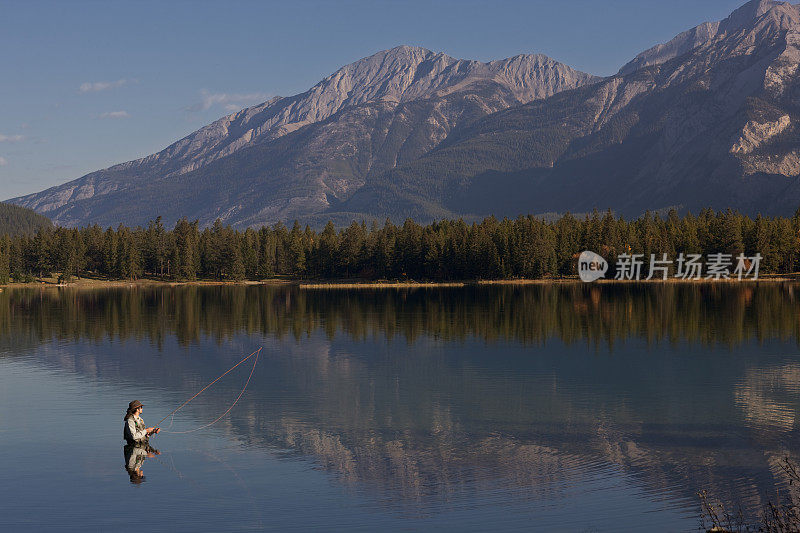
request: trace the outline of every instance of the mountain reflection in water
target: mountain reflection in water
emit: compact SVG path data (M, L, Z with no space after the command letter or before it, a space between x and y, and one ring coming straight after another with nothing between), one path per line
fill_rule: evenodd
M239 358L263 343L265 352L248 390L232 414L214 429L254 446L310 458L344 483L367 488L390 506L419 511L439 502L502 490L524 500L549 499L602 489L596 480L620 475L641 487L646 498L694 517L699 510L695 492L705 489L724 501L741 503L749 514L758 511L768 491L787 486L778 462L787 455L797 459L797 416L800 399L800 311L793 284L717 284L672 284L480 286L447 289L306 291L287 286L199 286L90 290L10 290L0 293L0 352L14 358L36 353L35 364L78 374L93 381L114 386L132 376L175 399L189 396ZM242 384L234 380L198 398L181 423L191 429L224 411ZM38 350L57 341L59 349Z

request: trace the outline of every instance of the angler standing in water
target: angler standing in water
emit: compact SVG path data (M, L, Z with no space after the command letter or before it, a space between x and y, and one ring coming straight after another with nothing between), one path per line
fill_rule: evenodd
M126 444L124 448L125 468L130 477L131 483L140 484L145 480L142 470L142 466L146 458L161 454L149 444L149 436L158 433L161 429L156 427L146 427L144 422L140 416L144 406L137 400L130 402L125 416L124 437Z
M144 479L142 468L145 459L161 454L149 445L149 436L160 432L161 427L146 427L140 416L144 406L137 400L130 402L125 416L124 437L126 444L124 448L126 470L130 476L131 482L137 484L142 483ZM231 411L244 393L253 375L262 348L260 348L241 360L171 412L158 422L159 424L174 414L215 383L250 358L255 356L253 367L242 390L231 406L221 415L210 423L195 429L187 431L178 431L172 433L191 433L211 426L220 420Z
M145 427L145 423L140 416L143 409L143 404L137 400L130 402L124 420L125 420L124 433L124 438L127 444L131 445L138 444L147 444L150 434L157 434L161 429L157 427Z

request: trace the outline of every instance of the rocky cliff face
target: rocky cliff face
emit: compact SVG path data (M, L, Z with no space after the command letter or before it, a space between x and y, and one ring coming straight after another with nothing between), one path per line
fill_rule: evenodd
M672 207L695 210L708 206L740 209L749 213L792 214L800 204L800 132L796 127L800 112L800 50L800 7L786 3L762 0L745 4L701 39L699 30L680 38L673 45L640 56L649 65L572 91L498 112L452 132L440 148L363 186L348 202L347 209L355 212L375 205L374 211L425 217L433 204L439 208L435 215L514 215L525 212L582 211L611 208L629 216ZM691 40L690 50L678 56L676 50Z
M421 155L436 146L460 122L586 84L597 79L541 55L523 55L488 63L456 59L421 48L401 46L363 59L342 68L300 95L272 100L222 118L153 155L93 173L58 187L12 201L50 215L57 223L71 225L93 222L113 223L119 219L109 202L120 201L120 195L146 195L165 184L173 192L180 190L180 176L186 176L185 186L194 190L193 176L214 162L236 154L242 149L267 144L311 125L324 124L310 140L306 134L297 137L309 140L304 151L291 147L292 161L260 161L259 173L265 178L259 191L229 183L238 192L262 200L265 193L274 197L258 206L222 205L210 198L207 206L196 206L181 214L198 217L206 224L218 216L232 223L244 223L237 217L247 210L248 222L263 223L306 214L302 209L316 211L329 207L328 196L339 199L362 184L365 174L374 168L386 168ZM160 215L169 206L159 206L158 212L141 205L144 216ZM319 184L307 183L314 190L296 191L295 183L310 180ZM397 148L381 151L379 139L390 140ZM280 169L283 185L269 178ZM337 172L342 165L353 168L354 172ZM402 138L404 129L410 132L414 139Z

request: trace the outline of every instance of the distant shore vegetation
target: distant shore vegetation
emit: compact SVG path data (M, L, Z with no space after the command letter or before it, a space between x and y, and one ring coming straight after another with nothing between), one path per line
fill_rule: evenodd
M679 216L674 210L663 216L648 214L632 221L617 217L610 212L596 213L579 218L568 214L550 221L532 215L500 220L490 217L472 225L462 220L445 220L422 225L408 219L399 226L387 220L383 225L353 222L349 227L337 230L330 221L321 232L295 222L291 228L280 223L258 229L235 230L218 222L202 230L197 221L179 220L172 230L166 229L160 217L144 227L104 228L94 225L78 229L46 226L39 227L35 233L0 236L0 284L35 281L57 274L59 282L69 282L81 276L117 280L151 279L169 281L213 280L218 281L264 280L277 277L312 280L410 280L433 281L525 279L552 279L575 275L577 255L583 250L594 250L613 262L619 254L667 254L671 259L682 253L762 254L761 274L782 274L800 271L800 210L791 217L750 217L730 210L717 212L707 208L696 215Z

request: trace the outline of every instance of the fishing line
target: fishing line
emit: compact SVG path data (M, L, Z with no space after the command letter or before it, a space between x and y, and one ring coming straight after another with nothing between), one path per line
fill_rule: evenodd
M247 356L200 390L177 408L172 411L154 425L157 426L162 422L182 408L203 392L237 367L254 355L256 355L256 361L257 363L258 355L262 349L262 346L259 349Z
M229 413L242 397L250 382L258 361L261 349L261 347L240 361L202 389L177 408L167 415L156 424L156 426L172 415L174 423L174 414L208 388L241 364L255 355L253 366L243 388L237 397L227 410L210 423L194 429L185 431L171 431L167 429L163 430L165 433L178 434L185 434L195 432L209 427L215 424ZM171 423L169 427L172 427L172 421Z

